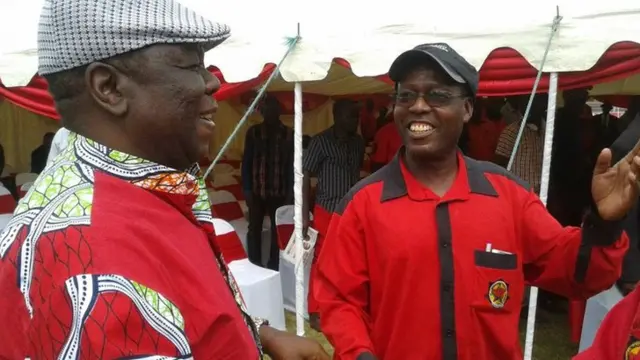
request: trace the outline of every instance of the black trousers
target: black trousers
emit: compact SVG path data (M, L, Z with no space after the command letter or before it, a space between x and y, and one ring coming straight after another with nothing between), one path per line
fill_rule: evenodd
M271 240L269 260L267 266L270 269L278 271L279 265L279 249L277 241L277 234L275 220L275 214L277 209L285 204L285 197L273 197L264 199L254 195L247 204L249 209L249 221L247 237L248 253L248 257L251 262L256 265L263 266L262 261L262 229L264 218L267 214L270 218L271 222Z

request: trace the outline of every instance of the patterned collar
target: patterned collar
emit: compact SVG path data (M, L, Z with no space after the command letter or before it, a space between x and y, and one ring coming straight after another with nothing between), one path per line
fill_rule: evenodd
M64 152L57 158L53 165L61 162L77 160L91 168L96 169L145 189L152 191L191 196L196 196L196 200L192 208L197 218L202 221L211 222L210 204L204 180L201 175L200 167L197 163L185 170L181 171L113 149L76 133L70 132L68 140L68 145Z

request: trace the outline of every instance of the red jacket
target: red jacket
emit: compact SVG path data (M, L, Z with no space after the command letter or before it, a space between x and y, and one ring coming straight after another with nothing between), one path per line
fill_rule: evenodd
M588 218L584 228L563 228L547 211L536 195L516 178L497 165L473 160L460 155L458 174L450 190L441 198L423 186L407 171L399 157L355 186L345 198L333 216L318 262L313 291L319 305L322 330L335 348L335 358L343 360L366 359L365 354L372 354L381 360L450 360L521 360L518 326L525 280L544 289L572 298L586 298L608 288L620 276L622 260L628 246L627 236L621 234L617 223L606 223L593 214Z
M640 359L640 289L637 288L617 304L607 315L601 324L595 339L591 347L573 358L575 360L615 360L619 359L628 360L636 360Z
M197 177L197 165L189 172L178 171L107 148L85 138L70 134L71 145L38 178L26 197L21 200L11 221L0 236L0 359L104 359L149 357L256 360L258 356L256 324L241 310L243 306L237 287L223 261L216 243L208 198Z

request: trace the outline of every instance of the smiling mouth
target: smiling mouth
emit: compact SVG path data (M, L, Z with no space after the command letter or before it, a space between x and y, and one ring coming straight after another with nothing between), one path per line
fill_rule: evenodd
M215 126L215 123L213 119L213 114L205 114L200 116L200 120L205 121L203 122L211 123L209 124Z
M429 134L435 130L435 126L434 128L431 124L424 122L412 122L407 126L407 130L408 128L410 134L418 136L421 136Z

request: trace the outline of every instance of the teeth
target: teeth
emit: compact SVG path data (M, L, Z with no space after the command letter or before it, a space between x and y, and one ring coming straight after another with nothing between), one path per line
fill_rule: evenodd
M424 132L432 130L433 128L432 126L424 123L412 123L410 126L410 131L415 132Z
M214 122L212 116L213 115L204 115L206 116L201 116L201 119L207 121L214 123L212 122Z

